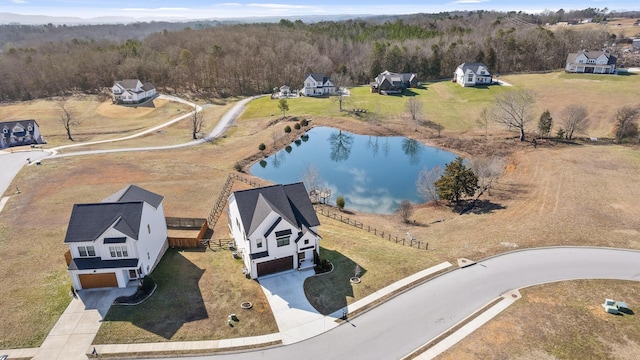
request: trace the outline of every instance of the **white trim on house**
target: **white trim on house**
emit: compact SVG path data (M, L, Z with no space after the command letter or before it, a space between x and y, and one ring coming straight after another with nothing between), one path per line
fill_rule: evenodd
M149 82L143 84L139 79L128 79L126 80L116 81L112 87L113 103L124 104L134 104L141 103L155 96L156 94L156 88Z
M308 96L327 96L335 94L335 87L331 79L323 74L319 73L312 73L307 76L304 81L304 86L302 91L303 95Z
M490 85L492 82L492 77L485 64L479 63L463 63L457 67L455 71L453 80L460 85L464 87L474 86L481 85Z

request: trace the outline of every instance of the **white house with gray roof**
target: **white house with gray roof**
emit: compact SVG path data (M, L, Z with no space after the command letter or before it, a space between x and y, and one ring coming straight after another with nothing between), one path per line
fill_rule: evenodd
M311 73L305 78L304 82L304 86L302 92L304 96L327 96L335 94L335 87L333 83L330 78L321 73Z
M129 282L144 277L153 271L168 247L166 222L163 207L163 197L134 185L130 185L115 193L99 203L74 204L64 242L69 245L70 255L68 266L73 285L77 289L108 287L126 287Z
M463 63L457 67L454 73L453 81L464 87L483 85L490 85L492 82L492 76L488 70L487 66L482 63Z
M569 73L584 73L607 74L616 74L616 66L617 58L611 54L608 50L600 51L588 51L584 50L574 53L570 53L567 57L565 71Z
M313 267L315 263L314 251L319 254L319 242L321 238L316 231L320 224L303 182L285 185L277 185L235 192L230 195L228 202L229 228L234 239L239 254L243 260L245 274L255 279L263 276L293 269L303 269Z
M28 120L24 120L0 122L0 149L14 146L18 146L36 144L42 144L46 143L40 132L39 126L35 120L32 119Z
M122 104L136 104L141 103L155 96L156 94L156 87L149 82L142 83L139 79L125 79L127 80L116 81L112 87L113 103Z

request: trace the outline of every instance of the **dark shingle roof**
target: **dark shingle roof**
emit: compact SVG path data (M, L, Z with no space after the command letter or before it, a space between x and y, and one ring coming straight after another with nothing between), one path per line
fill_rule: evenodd
M317 82L319 82L323 84L330 78L321 73L312 73L308 75L307 78L310 76Z
M299 228L303 226L312 227L320 225L320 223L315 212L303 183L298 183L283 185L277 185L235 192L230 196L235 197L244 229L246 234L251 234L264 220L273 210L275 212L288 222L295 225Z
M99 269L122 268L137 268L139 259L136 258L132 259L104 260L98 257L91 258L73 258L68 267L68 270L84 270Z
M611 54L608 50L602 51L593 51L595 50L587 51L583 50L575 53L569 53L567 57L567 63L575 63L578 56L583 54L589 59L596 59L602 55L605 55L608 59L607 65L615 65L617 61L617 58Z
M130 185L115 193L102 201L105 202L138 202L143 201L151 205L156 209L161 204L164 198L162 196L139 187L135 185Z
M124 80L116 81L116 84L119 85L125 89L130 90L135 90L139 80L137 79L126 79Z
M113 225L115 229L134 239L138 239L141 217L143 206L143 202L120 202L116 203L103 203L75 204L73 208L64 243L94 241L108 229Z
M474 74L478 74L478 71L480 67L484 67L487 71L488 73L488 70L487 66L482 63L474 62L476 63L464 63L459 66L465 73L467 70L471 70Z

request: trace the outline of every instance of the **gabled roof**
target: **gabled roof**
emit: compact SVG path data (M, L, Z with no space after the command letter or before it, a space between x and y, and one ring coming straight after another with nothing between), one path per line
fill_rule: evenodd
M487 67L485 64L477 62L473 62L475 63L464 63L458 66L459 70L460 68L465 73L469 70L473 72L474 74L478 74L480 67L482 67L486 69L487 73L489 72Z
M143 83L142 90L147 91L151 91L149 90L155 89L155 87L152 83L148 82L144 82L146 83Z
M321 73L310 73L305 79L309 77L312 77L316 82L324 84L330 78Z
M123 80L117 81L116 80L115 85L119 85L121 87L125 89L131 90L135 90L138 84L139 80L137 79L127 79Z
M86 204L75 204L72 211L64 243L94 241L107 230L111 227L132 238L137 240L140 228L141 217L143 208L143 202L92 203Z
M257 228L271 212L275 212L286 221L300 228L304 227L312 227L320 225L320 223L315 212L303 183L298 183L283 185L276 185L265 187L234 192L230 197L234 197L240 214L242 225L246 234L252 234Z
M588 51L584 50L574 53L569 53L567 57L567 63L575 63L578 56L583 55L587 57L587 59L594 59L594 60L603 55L608 59L607 65L616 65L617 58L611 54L608 50L600 51L596 51L592 50Z
M147 203L156 208L162 203L164 197L155 193L149 191L132 184L120 190L103 200L103 202L138 202L142 201Z
M413 79L417 79L417 73L394 73L387 70L379 74L375 79L377 83L381 85L385 80L391 83L402 83L403 86L406 83L410 83Z
M0 122L0 131L5 128L9 129L8 130L8 133L11 133L16 126L18 126L26 130L30 124L31 126L32 124L32 128L31 132L33 133L33 129L37 126L38 126L37 122L33 119L28 119L30 120L24 120L10 121Z

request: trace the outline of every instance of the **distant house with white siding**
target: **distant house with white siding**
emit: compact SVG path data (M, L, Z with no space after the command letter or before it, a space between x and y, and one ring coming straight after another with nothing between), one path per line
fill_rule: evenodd
M304 96L327 96L335 94L335 87L333 83L330 78L321 73L311 73L305 78L304 82L304 86L302 92Z
M29 120L23 120L0 122L0 149L15 146L38 144L42 144L46 143L40 132L38 124L35 120L31 119Z
M490 85L492 81L492 77L486 65L482 63L476 62L474 63L463 63L457 67L454 73L453 81L464 87L483 85Z
M600 51L588 51L584 50L574 53L570 53L567 57L565 71L568 73L584 73L607 74L616 74L616 66L617 58L611 54L608 50Z
M127 80L116 81L112 87L113 103L122 104L136 104L141 103L155 96L156 94L156 88L149 82L143 83L137 79L125 79Z

